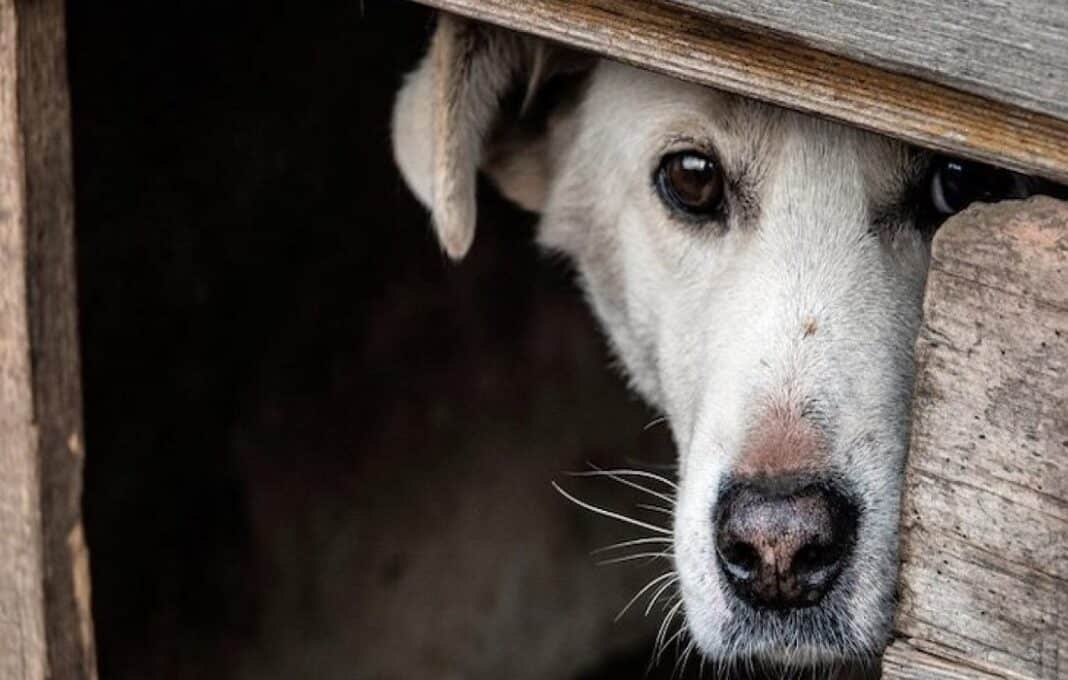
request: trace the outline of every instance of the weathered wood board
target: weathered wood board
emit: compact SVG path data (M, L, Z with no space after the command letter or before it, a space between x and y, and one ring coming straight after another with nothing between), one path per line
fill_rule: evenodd
M24 182L18 112L17 53L14 6L10 0L0 1L0 278L0 457L0 575L0 678L44 678L47 666L45 638L39 479L36 456L37 439L33 421L33 402L26 306L26 268L27 252L25 228Z
M89 603L89 575L80 514L82 446L80 384L76 321L72 182L63 0L0 0L0 566L0 678L36 679L49 677L79 680L96 677Z
M1056 0L906 0L670 0L718 19L725 19L795 37L815 47L866 63L909 74L1061 118L1068 118L1068 2Z
M1068 116L1049 115L951 87L943 82L922 79L810 47L796 32L780 35L717 21L707 13L659 0L419 0L425 4L517 30L527 32L673 76L834 119L930 148L1068 182ZM901 30L910 30L923 20L919 17Z
M936 236L925 305L925 320L917 345L918 372L913 409L912 440L902 510L901 600L896 627L900 639L886 655L887 678L978 677L1054 679L1068 677L1068 204L1040 196L1026 201L974 207L951 221Z

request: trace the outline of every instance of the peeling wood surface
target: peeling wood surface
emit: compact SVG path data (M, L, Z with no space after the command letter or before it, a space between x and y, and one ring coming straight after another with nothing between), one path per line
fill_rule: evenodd
M960 89L1062 118L1068 118L1068 2L1058 0L894 0L670 0L715 18L741 22L798 38L808 44L867 63L953 85Z
M425 4L550 39L670 75L799 110L819 114L920 145L1062 181L1068 181L1068 119L1035 112L1025 108L821 51L792 38L715 21L707 13L653 0L422 0Z
M917 345L918 367L911 448L902 515L902 599L896 630L903 639L888 654L888 670L902 658L935 657L958 664L991 677L1050 679L1068 677L1068 204L1043 197L974 208L948 223L937 235L925 305L925 321ZM893 671L888 677L938 677Z
M88 563L80 512L83 445L76 313L71 155L63 0L0 0L0 567L0 678L60 678L78 680L96 677L90 604Z

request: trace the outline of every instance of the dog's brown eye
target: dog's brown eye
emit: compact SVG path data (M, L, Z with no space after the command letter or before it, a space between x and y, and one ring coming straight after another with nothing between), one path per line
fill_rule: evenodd
M721 210L724 191L724 180L721 168L713 157L694 151L685 151L664 156L660 164L656 179L656 186L662 200L674 209L695 217L705 217L714 215Z

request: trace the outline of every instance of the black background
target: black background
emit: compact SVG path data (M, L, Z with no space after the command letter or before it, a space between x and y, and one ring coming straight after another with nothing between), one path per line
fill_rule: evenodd
M383 432L401 430L413 449L426 450L428 437L476 436L481 418L499 428L569 428L575 468L622 440L644 451L668 452L663 429L641 430L651 417L607 367L608 355L563 263L544 257L531 245L534 220L484 190L483 223L472 255L458 268L446 262L392 163L387 122L394 92L424 49L433 24L429 11L398 0L309 2L71 2L68 6L87 457L85 504L100 671L103 678L212 678L238 675L250 653L276 643L270 620L283 617L299 630L335 624L313 592L319 549L331 535L343 532L354 491L344 479L355 460L387 455L406 465L404 446L382 450ZM610 677L643 677L650 647L647 641L614 661ZM280 544L297 558L272 562ZM405 565L400 556L385 578L398 578ZM529 422L531 412L544 412L545 426ZM268 597L285 589L282 606Z

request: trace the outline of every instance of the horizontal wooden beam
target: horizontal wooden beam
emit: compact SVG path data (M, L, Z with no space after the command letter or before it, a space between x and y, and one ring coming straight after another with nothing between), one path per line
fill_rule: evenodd
M817 114L927 147L1068 183L1068 120L839 56L769 32L719 22L702 13L658 0L420 0L424 4L581 48L634 65L794 109Z
M814 47L897 72L905 73L1060 118L1068 118L1068 2L1057 0L901 0L669 0L713 18L740 23L795 38Z

